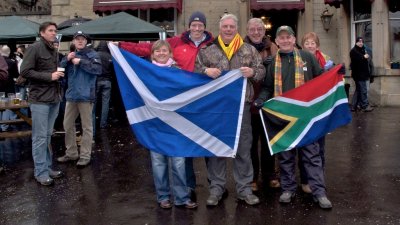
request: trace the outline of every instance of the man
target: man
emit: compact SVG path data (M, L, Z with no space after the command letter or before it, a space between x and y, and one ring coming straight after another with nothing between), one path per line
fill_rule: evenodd
M15 93L15 81L18 77L19 76L18 67L16 61L10 58L10 48L6 45L4 45L0 50L1 57L3 57L7 64L8 68L8 79L5 83L5 90L6 94L9 93ZM3 120L12 120L17 119L17 115L12 111L10 110L6 110L2 112L0 110L0 118ZM0 131L7 131L10 127L10 125L6 124L1 124L0 127Z
M246 92L246 98L243 113L239 144L236 156L233 162L233 170L236 186L237 198L244 201L251 206L260 203L259 198L252 193L251 184L253 177L253 170L251 161L250 150L252 139L250 108L254 93L252 83L259 81L265 76L265 69L262 63L261 57L254 47L244 42L238 33L238 20L236 16L231 14L226 14L220 19L219 26L219 36L208 46L201 49L197 57L196 62L195 72L203 73L212 78L216 79L221 75L222 71L226 71L235 69L239 69L245 78L249 80ZM206 202L208 206L217 206L225 191L226 177L226 158L208 158L207 166L208 178L210 182L209 187L210 194Z
M282 26L277 29L275 41L279 47L278 52L272 61L267 71L261 92L254 104L258 107L262 107L264 101L273 97L278 96L292 89L301 85L319 75L323 72L316 59L311 53L304 51L295 49L296 40L293 29L288 26ZM314 143L298 149L299 157L303 163L310 187L315 200L318 202L321 208L332 208L332 205L326 196L326 193L322 162L319 151L319 146L316 139ZM281 186L283 192L278 200L282 203L290 203L295 194L297 186L296 181L295 167L296 163L296 149L279 153L278 158L280 164Z
M351 49L350 53L351 65L352 74L351 75L355 83L356 87L353 97L352 102L352 106L351 110L356 111L360 107L362 112L370 112L374 109L369 105L368 98L368 90L369 82L371 75L371 70L369 61L370 56L366 50L364 45L364 41L362 37L357 37L355 46Z
M184 32L179 36L172 37L167 39L173 51L173 58L179 68L192 72L194 71L196 57L200 49L213 41L213 37L211 33L205 30L206 26L206 17L202 12L196 11L189 17L189 30ZM119 45L122 48L140 56L146 57L150 57L151 51L152 43L139 43L120 42ZM187 184L190 189L193 201L195 201L195 194L194 190L196 186L196 179L193 167L193 158L186 158L185 164L186 170Z
M101 41L97 47L97 51L101 60L102 66L102 74L97 78L96 89L96 102L95 106L98 104L97 99L101 96L101 110L100 125L100 129L107 129L107 122L109 107L109 103L111 94L112 80L115 76L115 73L112 61L112 57L108 48L106 41ZM94 133L95 131L95 121L96 107L94 107L93 112L93 121Z
M8 67L6 61L5 62L4 58L0 57L0 81L4 81L8 79ZM3 84L4 86L4 82L0 82L0 90L2 87Z
M63 175L61 171L55 171L51 169L52 163L51 137L55 120L58 114L59 107L59 103L61 99L61 89L58 81L65 73L57 71L58 60L57 55L57 51L53 45L53 41L56 35L57 27L55 23L51 22L44 22L39 26L40 40L31 45L25 53L23 62L21 66L21 75L29 81L29 96L28 100L30 107L32 118L32 152L34 164L34 175L37 181L43 185L50 185L54 183L53 179L61 177Z
M251 115L252 135L253 139L251 149L251 155L254 174L252 185L252 191L258 191L258 184L257 184L259 176L260 164L261 164L262 181L264 187L279 188L280 184L277 178L275 170L275 155L270 155L267 142L258 109L252 105L251 108ZM262 57L263 65L268 68L272 58L277 52L278 48L265 34L266 30L263 21L259 18L251 18L247 24L247 34L244 40L244 42L248 43L255 47ZM261 86L261 81L253 83L254 89L254 100L258 97ZM261 152L260 150L261 161L259 155L259 140L261 143Z
M65 69L68 81L68 88L66 92L66 106L63 126L64 124L65 136L66 152L64 156L57 158L57 162L65 162L79 160L76 164L78 168L82 168L86 166L90 163L91 157L92 141L93 135L92 116L93 104L95 100L96 77L101 74L101 61L96 51L87 47L89 36L81 31L79 31L74 34L72 43L75 45L76 51L69 53L60 63ZM79 155L76 140L76 134L75 121L79 115L81 119L82 129L83 130L80 149L80 153Z

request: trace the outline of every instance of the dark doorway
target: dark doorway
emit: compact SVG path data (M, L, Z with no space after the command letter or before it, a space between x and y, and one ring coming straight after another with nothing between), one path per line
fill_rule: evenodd
M268 23L272 26L269 30L267 27L267 31L266 34L271 37L271 40L275 41L275 34L278 27L283 25L287 25L293 28L293 29L296 33L297 27L298 11L296 10L267 10L261 9L263 10L254 10L252 11L253 17L258 18L262 18L265 23Z

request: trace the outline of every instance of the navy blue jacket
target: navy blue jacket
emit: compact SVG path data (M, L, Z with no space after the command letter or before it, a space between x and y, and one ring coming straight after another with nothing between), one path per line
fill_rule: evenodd
M61 61L60 66L65 68L65 74L68 81L68 88L65 95L67 101L76 102L94 102L95 100L96 77L102 73L102 68L101 61L97 52L92 49L86 48L76 52L76 57L81 59L79 65L74 65L71 61L67 61L67 56Z

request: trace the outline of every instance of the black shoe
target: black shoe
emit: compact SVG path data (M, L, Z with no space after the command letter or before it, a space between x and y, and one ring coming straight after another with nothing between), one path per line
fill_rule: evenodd
M42 185L45 186L49 186L54 184L54 180L51 178L45 178L35 177L36 181Z
M362 109L362 112L370 112L374 110L374 108L372 108L372 107L368 105L368 106Z
M49 174L50 178L55 179L60 178L64 175L62 171L50 170L49 169Z

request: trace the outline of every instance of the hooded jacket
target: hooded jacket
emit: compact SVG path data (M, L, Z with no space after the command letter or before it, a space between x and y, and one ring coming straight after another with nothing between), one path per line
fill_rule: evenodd
M112 81L111 80L115 75L114 67L113 66L112 57L111 55L106 41L100 41L100 42L96 49L101 61L102 67L102 73L97 77L97 81L106 80Z

